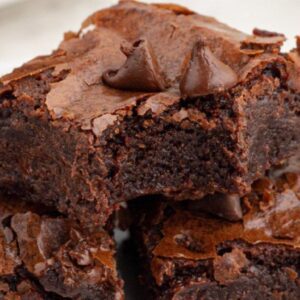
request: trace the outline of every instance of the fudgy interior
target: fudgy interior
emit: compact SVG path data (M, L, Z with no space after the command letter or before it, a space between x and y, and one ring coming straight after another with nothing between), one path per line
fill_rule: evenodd
M83 218L96 222L107 219L109 213L106 199L101 199L102 181L98 179L103 177L103 168L95 158L95 149L93 145L93 137L91 133L84 133L67 122L51 121L51 117L45 105L45 98L50 89L50 84L62 78L54 78L50 72L45 72L34 78L28 77L16 83L13 91L8 91L1 96L1 143L0 151L1 155L0 170L0 187L4 192L16 194L29 201L38 202L43 202L44 205L57 207L59 211L73 216L82 214ZM101 209L98 208L101 202Z
M115 203L150 194L163 194L178 199L199 198L208 193L216 192L245 193L251 182L271 165L294 152L297 142L295 125L298 120L295 107L290 106L297 101L284 85L285 79L281 79L278 70L284 66L271 65L263 73L259 69L245 85L240 85L228 92L214 95L184 100L171 106L158 116L149 111L143 115L138 115L138 108L143 102L138 103L120 125L111 126L97 139L91 131L83 131L73 121L61 119L52 120L45 104L45 98L50 89L50 84L62 80L66 73L55 76L49 71L11 83L12 89L4 90L0 96L0 141L0 188L8 193L13 193L30 201L37 202L42 201L45 205L57 207L59 211L84 221L104 223L114 207ZM187 111L194 116L185 118L180 117Z
M104 154L115 159L109 172L113 184L109 187L113 202L117 202L121 199L127 200L147 194L163 194L176 199L199 198L208 193L218 192L245 193L250 183L272 165L296 150L298 133L289 129L297 123L296 106L297 101L287 92L285 87L279 84L277 68L273 65L273 69L268 67L262 75L254 74L252 80L245 86L238 87L231 93L201 97L194 99L184 100L168 109L159 118L149 112L143 116L139 116L135 108L132 115L120 126L106 131ZM202 124L186 119L181 122L174 121L176 113L190 110L205 120ZM217 125L213 128L207 128L204 122ZM118 135L113 134L117 130Z

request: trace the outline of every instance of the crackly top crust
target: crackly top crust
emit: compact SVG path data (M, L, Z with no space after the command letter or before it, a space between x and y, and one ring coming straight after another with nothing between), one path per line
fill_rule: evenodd
M1 79L4 86L0 87L0 92L8 89L14 81L27 76L33 76L46 69L52 69L54 75L59 74L64 71L68 73L64 79L52 85L51 89L46 98L46 104L53 118L66 118L76 122L84 129L93 129L94 133L99 134L103 131L96 128L102 128L112 123L117 119L118 111L122 110L122 114L130 107L134 106L137 101L146 99L151 102L152 96L159 100L160 94L179 101L180 97L180 83L187 72L194 47L200 41L211 53L212 65L221 66L226 77L226 70L232 73L231 78L236 78L236 82L231 81L229 86L226 80L218 78L217 84L210 84L205 80L205 93L212 93L219 92L233 85L246 80L252 68L257 68L261 62L281 60L286 60L277 54L285 38L281 35L261 34L265 31L255 31L253 35L247 35L209 17L199 15L185 8L173 4L155 5L149 5L131 1L124 1L113 7L96 12L85 21L79 33L68 33L58 49L50 56L38 57ZM165 84L149 88L149 80L140 81L132 74L137 66L142 66L135 61L144 61L145 74L150 74L155 82L157 78ZM114 79L114 84L107 84L102 75L109 71L117 72L121 69L119 76ZM144 40L143 47L148 47L138 51L133 51L131 47L139 40ZM133 87L128 88L123 76L136 80L136 92ZM125 66L130 68L125 72L121 70ZM210 61L206 65L209 72ZM193 94L187 92L187 96L193 96ZM136 70L142 74L144 70Z
M17 202L0 195L0 283L5 282L11 283L9 278L18 278L19 270L23 270L29 274L25 279L36 281L41 285L40 289L54 293L62 297L79 298L89 297L91 295L97 296L100 291L111 288L110 292L115 288L115 299L123 299L121 290L122 284L117 275L116 266L114 258L114 243L108 233L101 228L87 229L80 228L76 223L63 217L47 215L45 210L37 207L30 207L22 202Z
M250 194L246 195L242 200L244 211L244 215L241 221L237 222L231 222L224 219L210 216L199 211L191 210L180 205L177 207L172 204L173 212L170 217L163 217L163 204L159 204L153 215L149 215L149 221L152 225L161 224L161 232L162 236L153 249L153 255L157 257L172 258L194 260L210 259L217 257L217 246L227 241L242 240L251 244L259 244L264 243L285 245L300 249L300 173L288 172L276 178L262 178L254 183ZM188 248L186 244L192 245ZM197 246L197 251L193 250Z

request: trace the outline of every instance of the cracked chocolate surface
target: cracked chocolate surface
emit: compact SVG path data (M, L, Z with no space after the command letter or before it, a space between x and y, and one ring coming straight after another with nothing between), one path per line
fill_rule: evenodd
M32 208L30 209L23 204L15 201L11 204L7 202L8 199L1 196L0 209L0 299L52 299L123 299L122 282L117 276L114 255L114 243L108 233L102 229L84 230L65 218L58 216L56 217L44 214Z
M136 219L133 228L134 237L138 242L144 279L147 285L154 293L153 299L200 299L251 299L255 298L274 299L298 299L300 294L299 266L300 258L300 225L299 220L300 212L299 183L300 177L299 173L287 172L263 178L254 183L251 192L242 198L243 216L241 221L234 222L213 216L200 209L196 210L188 206L168 204L154 201L144 206L137 202L132 207Z
M4 192L34 203L41 202L82 223L104 224L120 202L152 194L160 194L176 200L199 199L208 194L225 193L242 195L249 191L252 182L273 165L292 155L299 144L299 85L298 50L286 54L278 53L285 37L256 30L253 35L247 35L209 17L202 16L176 5L148 5L127 0L113 7L97 12L87 19L79 33L68 33L56 51L50 55L36 58L0 79L0 187ZM190 79L196 71L200 86ZM195 46L201 40L206 46L196 51Z

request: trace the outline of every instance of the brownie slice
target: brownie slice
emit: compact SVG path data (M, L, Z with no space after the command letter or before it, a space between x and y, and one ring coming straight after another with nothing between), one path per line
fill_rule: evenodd
M104 299L119 300L123 299L123 282L118 278L114 259L115 245L108 233L101 228L90 230L81 228L67 219L59 216L48 215L39 209L30 209L21 203L6 199L2 197L0 204L0 299L19 299L28 300L41 299L45 300L66 299Z
M249 191L251 183L265 172L270 166L291 155L299 143L299 92L297 66L298 52L294 51L294 59L279 52L285 36L256 29L252 35L245 34L206 16L202 16L176 5L148 5L132 1L124 1L113 7L97 12L85 21L79 33L67 33L64 40L52 55L38 57L0 80L0 188L32 202L41 202L83 222L103 224L119 202L151 194L160 194L177 200L194 199L216 192L244 194Z
M143 283L151 289L153 299L201 299L205 300L232 299L288 299L293 300L300 299L300 174L294 173L286 173L278 178L264 178L254 182L251 193L242 198L243 219L238 222L233 222L207 214L195 209L191 210L188 204L175 205L164 203L160 201L148 201L148 205L143 206L139 203L134 203L134 213L136 220L132 229L139 250L143 276Z

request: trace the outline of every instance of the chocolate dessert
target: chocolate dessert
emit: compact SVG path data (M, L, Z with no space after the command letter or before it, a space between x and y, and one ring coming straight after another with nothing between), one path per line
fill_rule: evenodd
M142 205L140 201L132 204L136 221L133 227L133 233L138 245L143 273L143 283L152 290L152 299L170 299L174 300L185 299L221 300L226 299L286 299L293 300L300 299L300 173L284 173L279 178L265 177L255 182L252 187L252 191L241 199L239 205L236 199L227 201L227 207L224 211L224 216L235 216L236 220L242 211L242 221L234 222L213 215L207 212L203 203L198 209L194 206L190 208L190 203L168 204L158 200L148 201L148 205Z
M50 55L36 58L0 79L0 187L7 195L14 195L31 202L40 202L84 223L104 224L119 202L151 194L160 194L175 200L198 199L208 194L219 193L243 195L249 191L252 182L262 175L272 165L293 154L299 141L300 122L299 113L299 51L295 50L291 55L279 53L285 39L284 35L257 29L250 35L245 34L215 20L175 5L161 4L148 5L131 1L124 1L115 6L98 12L86 19L79 33L67 33L59 48Z
M101 229L85 230L63 217L47 214L39 209L30 209L20 202L1 197L0 204L0 299L45 300L65 299L92 300L98 299L117 300L123 299L123 283L118 277L114 257L114 243L108 233Z

